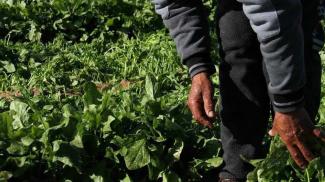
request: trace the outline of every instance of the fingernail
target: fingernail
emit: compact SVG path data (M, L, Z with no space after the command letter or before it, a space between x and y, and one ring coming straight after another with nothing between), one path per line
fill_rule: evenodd
M267 133L271 136L274 136L273 130L271 130Z
M214 117L214 112L212 111L211 110L208 114L209 117Z

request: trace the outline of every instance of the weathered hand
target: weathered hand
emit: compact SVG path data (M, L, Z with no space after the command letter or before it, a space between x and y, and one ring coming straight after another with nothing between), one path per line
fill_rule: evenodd
M304 168L309 164L307 163L315 158L315 157L311 149L312 146L308 146L308 141L312 140L319 139L325 142L325 136L324 132L319 129L315 128L310 119L305 109L302 108L290 113L282 113L276 112L274 118L273 127L269 133L272 136L279 135L282 141L286 144L287 148L293 159L299 167Z
M214 89L213 88L212 83L208 75L208 74L203 72L196 75L192 78L192 84L188 99L188 105L192 113L194 119L200 124L207 127L212 128L212 123L216 116L216 114L214 108L215 104L213 98Z

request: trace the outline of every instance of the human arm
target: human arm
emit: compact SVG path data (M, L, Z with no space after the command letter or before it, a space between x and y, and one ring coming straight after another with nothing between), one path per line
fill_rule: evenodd
M237 0L243 4L243 9L246 15L249 19L252 27L257 34L268 77L270 81L268 86L275 112L273 127L269 134L273 136L279 134L282 140L286 145L292 157L299 166L303 168L315 157L311 150L312 146L308 144L308 140L324 140L324 134L320 129L316 129L303 106L304 102L305 71L304 58L304 49L303 34L301 25L302 17L302 6L300 0Z
M300 0L237 0L242 3L244 12L250 21L251 26L256 33L260 43L260 47L269 80L268 90L273 100L273 107L276 112L287 113L294 111L303 106L304 96L303 90L305 83L304 48L303 33L301 25L302 17L302 6Z
M211 127L211 123L216 114L214 110L213 91L212 83L209 77L211 74L215 73L215 68L210 57L210 40L207 16L204 12L203 4L201 0L153 0L156 11L162 18L166 27L167 27L173 40L175 41L177 50L181 58L183 64L184 64L188 67L190 75L192 79L192 86L189 94L188 105L196 121L204 126Z
M156 11L162 18L165 25L168 29L172 38L176 44L177 50L181 58L182 63L188 67L191 78L192 77L201 72L206 72L209 74L213 74L215 71L214 65L212 63L210 56L210 42L209 29L208 25L207 16L204 12L204 8L201 0L153 0L155 7Z

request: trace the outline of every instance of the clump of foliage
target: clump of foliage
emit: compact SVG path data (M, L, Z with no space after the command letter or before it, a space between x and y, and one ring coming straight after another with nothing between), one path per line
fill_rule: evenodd
M122 1L116 0L62 0L27 0L23 1L9 0L0 0L0 10L2 14L0 26L0 37L8 40L17 41L39 41L46 42L51 41L59 35L63 35L66 40L77 41L89 41L95 38L112 39L118 38L120 34L127 34L130 38L138 34L156 30L162 28L159 17L152 11L153 7L149 1L137 0L127 0Z
M173 42L164 28L160 19L154 12L150 1L140 0L18 0L0 0L0 10L2 14L0 24L0 181L162 181L166 182L189 181L216 181L218 171L222 163L218 120L212 130L205 129L194 122L186 105L187 94L190 82L186 69L180 64ZM324 157L316 158L305 171L300 170L293 163L281 142L277 138L272 140L269 154L265 159L251 162L257 167L249 176L249 181L324 181ZM216 0L203 0L211 15L210 20L211 27L216 27L213 21L216 11ZM324 117L324 99L320 111L320 126L325 126ZM213 49L213 58L217 60L217 50ZM218 81L214 79L216 86Z

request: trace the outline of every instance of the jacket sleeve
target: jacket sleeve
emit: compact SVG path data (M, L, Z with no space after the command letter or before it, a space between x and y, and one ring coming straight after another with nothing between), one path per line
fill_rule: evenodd
M244 12L250 21L252 28L257 34L260 43L260 47L269 79L269 83L268 88L272 98L275 111L282 112L291 112L303 106L304 96L305 75L304 56L304 50L303 33L301 25L302 17L302 6L300 0L237 0L242 3Z
M192 77L201 72L206 72L210 74L215 73L215 68L211 60L210 55L210 40L208 24L207 17L204 13L203 9L203 5L201 0L153 0L155 7L156 12L161 16L165 25L169 30L171 36L176 43L176 47L178 52L181 57L182 63L186 65L189 69L190 76Z

